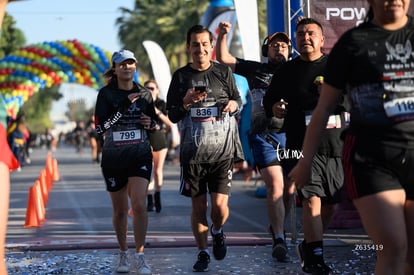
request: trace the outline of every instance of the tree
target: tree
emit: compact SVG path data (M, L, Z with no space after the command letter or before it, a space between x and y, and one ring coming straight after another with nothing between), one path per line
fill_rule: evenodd
M151 72L151 68L150 63L142 42L146 40L152 40L158 43L164 50L172 70L182 66L187 62L185 43L185 30L190 26L198 23L201 15L208 6L208 1L169 0L171 1L155 0L136 0L134 10L121 8L122 16L117 19L116 23L119 27L119 31L118 35L122 44L127 48L134 51L139 61L139 68L146 72Z
M258 11L259 29L259 34L262 39L263 37L262 42L265 37L266 37L268 33L267 32L268 28L267 27L267 1L269 0L257 0L258 7Z
M24 104L20 111L25 117L31 131L39 133L44 131L46 127L52 128L52 123L49 116L52 106L53 101L60 99L62 96L58 91L59 86L52 86L54 87L43 89L32 96L29 101Z
M65 113L68 118L72 121L84 121L84 122L90 119L90 114L93 113L92 110L87 108L87 101L83 98L79 98L81 99L71 100L67 103L68 111Z
M172 71L187 64L189 60L186 49L186 31L189 26L199 23L202 15L206 10L209 4L209 0L194 1L196 0L172 0L168 1L158 0L136 0L134 9L130 10L125 8L121 8L122 16L117 19L116 23L119 27L118 36L123 46L135 52L139 62L139 68L142 73L152 75L150 62L142 42L146 40L151 40L157 42L163 49ZM266 0L258 0L259 26L260 36L264 38L267 34L266 13Z
M16 23L13 17L6 13L3 20L3 24L1 28L2 34L0 38L0 58L4 58L7 55L21 47L25 45L26 39L23 33L20 29L16 28Z

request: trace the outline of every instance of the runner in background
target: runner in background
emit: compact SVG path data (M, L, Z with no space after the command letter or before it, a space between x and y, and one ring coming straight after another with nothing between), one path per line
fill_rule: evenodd
M148 188L147 201L147 211L151 211L155 208L156 213L160 213L162 208L161 201L161 190L163 183L163 173L164 165L168 151L168 146L167 133L171 130L172 124L167 115L166 105L165 101L159 98L159 87L155 80L149 80L144 83L144 87L148 89L151 92L156 110L157 120L157 124L159 125L159 129L149 132L149 137L152 149L153 161L154 166L153 169L153 176Z

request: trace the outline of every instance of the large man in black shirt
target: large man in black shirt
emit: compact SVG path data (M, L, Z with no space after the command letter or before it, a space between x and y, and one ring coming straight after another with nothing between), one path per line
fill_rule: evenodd
M291 169L301 156L301 150L306 128L319 97L319 89L323 79L327 58L321 50L324 42L323 30L319 22L311 18L304 18L298 22L296 33L296 43L300 56L286 63L273 78L264 99L265 109L268 115L284 119L284 127L286 131L286 150L282 154ZM331 269L324 263L323 254L323 228L327 226L334 209L333 205L339 201L339 191L343 184L343 171L341 161L341 153L342 145L340 139L340 134L344 125L343 113L344 109L338 106L337 110L330 118L317 155L314 159L312 165L312 173L310 182L298 191L303 207L303 221L304 241L297 247L302 261L303 272L315 274L329 274Z

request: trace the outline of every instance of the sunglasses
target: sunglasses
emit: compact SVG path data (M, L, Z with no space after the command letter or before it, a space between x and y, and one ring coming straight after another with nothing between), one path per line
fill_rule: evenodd
M276 43L272 44L269 44L270 47L275 48L287 49L288 47L288 45L284 43Z
M149 90L153 91L157 88L155 87L144 87L147 88Z

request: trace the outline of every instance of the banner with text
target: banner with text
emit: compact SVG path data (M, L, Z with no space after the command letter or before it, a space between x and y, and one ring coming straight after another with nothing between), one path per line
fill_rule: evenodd
M321 23L324 29L325 39L324 52L328 53L341 35L347 30L363 22L367 14L369 5L366 0L311 0L310 3L310 17L313 17ZM414 4L412 4L408 13L410 15L414 15Z

